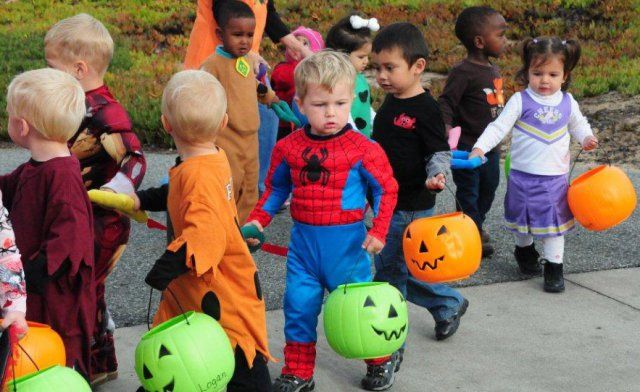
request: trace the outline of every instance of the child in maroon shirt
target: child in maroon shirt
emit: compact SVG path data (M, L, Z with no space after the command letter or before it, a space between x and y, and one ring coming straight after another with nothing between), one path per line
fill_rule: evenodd
M104 189L130 194L134 192L142 182L146 169L146 164L138 138L134 132L127 112L115 98L104 83L104 76L113 53L113 40L104 25L90 15L80 14L57 22L45 35L45 58L51 67L68 72L79 81L86 94L87 115L69 142L70 151L80 162L83 183L87 190ZM107 277L119 260L128 242L130 231L130 221L127 216L93 205L95 239L95 271L97 311L92 352L92 386L117 378L117 362L113 334L115 326L109 314L105 298L105 286ZM85 68L81 73L75 63L82 63Z
M85 114L84 93L79 83L71 75L52 69L42 69L26 72L14 78L8 88L7 109L9 116L8 132L15 144L30 150L31 159L9 174L0 176L0 190L14 228L16 243L22 256L27 287L27 319L49 325L61 336L65 346L67 363L89 379L91 338L95 319L95 291L93 279L93 232L91 206L82 182L79 162L68 150L67 141L77 129Z

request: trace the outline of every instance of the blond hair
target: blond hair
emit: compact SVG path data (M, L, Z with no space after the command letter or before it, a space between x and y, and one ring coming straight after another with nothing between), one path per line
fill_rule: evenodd
M21 118L25 120L34 128L47 139L59 142L67 142L78 130L86 112L84 91L79 82L70 75L62 71L48 68L24 72L15 77L9 85L7 96L7 110L10 116Z
M338 83L349 83L351 91L354 87L356 75L356 71L349 58L346 54L330 50L326 50L311 55L300 62L295 69L294 76L296 94L302 101L307 94L307 88L310 83L318 84L327 89L332 91Z
M45 52L48 48L66 64L71 64L76 61L86 61L88 65L92 67L95 72L103 76L106 72L113 56L114 48L114 43L112 38L105 26L97 19L85 13L83 13L64 19L60 21L50 28L45 37Z
M224 89L218 80L210 73L199 70L186 70L177 73L171 78L164 90L162 98L162 112L174 132L184 140L188 142L205 141L214 137L220 127L227 109L227 101Z

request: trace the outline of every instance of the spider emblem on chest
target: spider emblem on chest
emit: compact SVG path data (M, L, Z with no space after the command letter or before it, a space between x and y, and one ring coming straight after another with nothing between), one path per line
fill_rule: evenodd
M321 165L328 157L328 150L325 148L319 148L319 154L312 153L312 147L306 147L303 151L301 156L305 163L305 166L300 171L300 180L303 185L307 185L307 183L314 183L320 181L322 186L326 186L329 180L330 171Z

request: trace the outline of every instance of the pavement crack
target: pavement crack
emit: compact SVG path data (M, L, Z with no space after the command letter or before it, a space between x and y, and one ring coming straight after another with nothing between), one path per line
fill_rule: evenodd
M616 298L602 292L594 289L590 287L584 285L572 280L565 277L564 279L569 282L575 285L605 297L626 306L639 312L640 312L640 308L622 301Z

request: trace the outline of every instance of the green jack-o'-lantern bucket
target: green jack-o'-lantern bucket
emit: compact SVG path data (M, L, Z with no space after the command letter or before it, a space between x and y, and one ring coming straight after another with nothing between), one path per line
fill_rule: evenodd
M79 392L91 392L91 388L85 379L77 372L70 368L55 365L46 369L29 374L7 382L8 390L12 392L66 392L70 391Z
M396 288L385 282L366 282L340 285L328 296L324 309L324 329L329 344L335 352L346 358L353 359L367 359L384 357L390 355L401 347L406 339L408 331L408 313L406 300Z
M201 391L216 392L224 390L234 372L235 362L234 353L227 335L218 322L206 314L190 311L169 320L155 327L142 336L135 353L135 371L145 391Z

